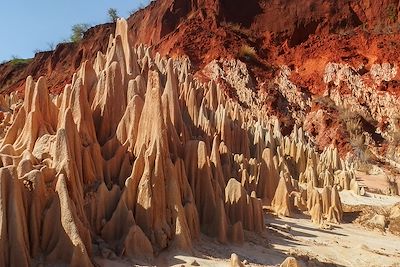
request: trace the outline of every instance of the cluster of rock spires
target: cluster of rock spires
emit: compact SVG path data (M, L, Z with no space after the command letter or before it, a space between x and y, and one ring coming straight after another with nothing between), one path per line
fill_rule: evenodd
M214 81L203 85L190 74L190 64L187 59L165 59L156 54L153 58L151 49L143 46L132 47L127 32L126 20L118 20L115 36L111 36L106 54L99 52L93 66L85 61L61 95L50 97L44 77L35 82L28 76L23 101L15 94L0 98L0 127L2 131L0 147L0 266L30 266L35 263L68 263L72 266L93 266L95 253L106 249L122 257L150 259L165 248L175 248L191 252L193 240L198 239L201 233L214 237L222 243L244 241L244 230L263 232L263 206L270 206L279 215L290 216L297 211L308 211L314 223L321 224L325 221L339 223L343 217L338 189L349 189L355 182L349 165L339 158L337 150L331 147L319 155L300 128L295 127L291 136L282 136L278 121L252 112L225 96Z

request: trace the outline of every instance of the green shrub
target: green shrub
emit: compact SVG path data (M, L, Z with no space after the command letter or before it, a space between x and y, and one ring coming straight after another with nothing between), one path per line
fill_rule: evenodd
M76 24L72 26L72 33L70 39L71 41L75 43L81 41L85 32L90 28L90 25L88 24Z
M116 9L114 8L109 8L108 10L108 14L110 21L115 23L116 22L118 18L118 14Z
M31 59L23 59L16 56L12 56L12 59L8 62L14 66L22 66L28 64L33 60Z

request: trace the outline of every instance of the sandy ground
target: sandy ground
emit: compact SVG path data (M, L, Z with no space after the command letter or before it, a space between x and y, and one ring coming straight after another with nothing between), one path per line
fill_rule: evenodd
M363 172L356 172L356 180L360 182L366 186L370 192L384 192L388 189L389 185L387 179L387 175L384 173L371 174L367 174ZM400 177L397 177L397 183L400 189Z
M278 266L287 256L292 255L301 261L302 266L400 266L400 237L378 232L369 231L350 223L338 225L331 230L322 230L311 223L307 217L289 218L278 218L266 215L267 229L263 234L259 235L248 233L246 237L248 242L241 246L237 245L222 245L208 237L203 236L195 245L194 255L190 255L176 251L167 251L160 255L152 264L158 266L196 266L196 262L201 266L229 266L230 253L236 253L242 261L246 260L250 266ZM134 266L134 263L109 261L102 260L99 266Z
M324 230L316 228L308 219L298 218L288 218L282 219L270 218L266 220L270 224L269 229L276 232L270 236L270 241L274 248L280 251L299 256L306 256L307 258L314 259L323 265L342 266L400 266L400 238L393 235L370 231L364 229L359 226L350 223L338 225L331 230ZM291 227L291 231L282 231L281 228L285 224Z
M369 175L365 173L361 172L357 172L356 175L356 179L366 185L369 190L371 191L375 191L379 190L383 192L388 188L388 184L386 176L384 173L378 174Z
M150 265L158 266L230 266L230 257L232 253L236 253L242 261L246 260L249 266L278 266L287 256L294 256L299 260L302 266L396 266L400 266L400 237L381 232L368 230L358 225L351 223L354 219L353 214L345 214L344 218L346 222L335 226L330 230L321 229L317 226L312 224L308 216L299 214L294 218L278 218L269 213L265 215L266 230L261 234L246 232L245 237L247 241L244 245L221 244L213 239L203 235L200 240L195 242L193 254L184 253L180 251L166 251L159 255ZM355 195L352 191L344 191L340 193L343 204L351 206L366 205L388 207L400 201L400 197L392 197L369 193L364 197ZM103 259L96 259L97 265L106 267L111 266L123 267L128 266L149 266L145 262L131 262L118 259L107 260Z
M389 196L371 193L369 192L366 193L365 196L360 196L349 190L344 190L340 192L339 192L342 204L354 206L360 205L375 206L391 206L399 202L400 202L400 196Z

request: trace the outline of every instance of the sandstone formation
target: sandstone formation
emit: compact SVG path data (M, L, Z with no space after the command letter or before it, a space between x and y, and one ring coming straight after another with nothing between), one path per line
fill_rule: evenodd
M295 258L291 257L287 257L289 258L286 258L284 262L279 266L281 267L299 267L300 265Z
M206 240L212 239L219 247L233 243L237 247L248 241L258 245L259 238L266 242L272 232L264 231L264 220L274 230L271 213L281 217L308 217L316 227L347 233L346 226L330 227L343 222L344 211L362 210L355 222L367 227L400 235L400 205L384 208L399 194L400 182L396 177L400 171L399 52L400 0L313 1L261 0L157 0L138 10L128 18L90 28L79 42L58 44L54 51L37 52L34 58L0 63L0 266L100 266L105 259L156 266L161 260L158 254L197 254ZM350 264L351 252L335 240L337 264ZM395 263L397 254L390 255L391 246L385 246L385 253L370 250L385 265L384 257ZM286 224L278 228L278 234L299 240L293 227ZM313 255L322 261L328 260L329 249L319 250L314 243ZM233 253L230 259L231 266L248 265ZM300 266L301 262L289 257L280 266ZM259 255L246 255L239 249L240 256L256 262ZM383 193L393 196L364 198L373 193ZM311 253L299 254L296 247L295 254L313 261ZM199 266L202 260L196 259L189 264ZM225 247L217 256L226 258ZM379 207L363 205L367 203L379 203ZM347 198L343 208L340 196ZM261 261L270 262L268 255ZM300 244L309 245L302 238Z
M281 145L278 145L277 161L281 162L274 168L280 171L280 175L273 175L272 177L281 177L277 186L271 203L271 207L278 216L293 216L293 212L299 212L308 211L313 222L318 225L322 224L325 221L333 223L341 223L343 212L337 187L343 188L343 179L335 179L334 172L346 174L351 172L348 168L346 162L340 159L336 148L330 147L326 149L320 155L315 151L310 144L305 141L307 139L303 134L302 129L295 127L290 137L285 137L281 139ZM351 189L349 184L345 189ZM348 179L347 184L351 183Z
M278 215L291 216L292 212L308 210L314 222L320 224L324 219L337 223L341 221L342 211L334 171L348 171L345 163L339 157L336 149L329 148L319 155L301 128L296 126L290 136L283 136L277 119L244 107L224 94L216 82L202 83L191 75L190 63L187 58L165 59L144 45L134 46L127 33L127 21L118 20L115 35L110 36L106 53L98 52L94 65L84 62L60 95L50 96L44 76L36 81L28 76L23 100L14 95L0 98L1 118L0 168L1 198L0 266L29 266L36 262L48 264L68 263L72 266L94 266L94 248L109 249L117 255L148 260L166 248L175 248L190 252L194 241L203 233L223 242L244 243L244 231L262 232L264 228L262 205L270 205ZM318 187L326 187L320 195Z
M240 260L237 254L233 253L231 255L230 262L230 266L233 267L244 267L244 265Z

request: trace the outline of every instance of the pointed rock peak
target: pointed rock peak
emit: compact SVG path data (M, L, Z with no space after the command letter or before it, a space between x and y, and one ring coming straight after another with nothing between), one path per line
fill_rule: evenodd
M294 257L289 257L284 260L284 262L279 266L282 267L299 267L301 266L298 262Z
M75 123L77 124L78 130L82 138L84 144L87 145L91 144L97 141L95 129L92 116L92 112L88 101L88 97L87 93L86 86L84 86L82 78L78 78L73 85L73 88L71 92L69 108L70 108Z
M180 109L178 88L177 79L175 72L173 68L173 60L169 58L167 65L167 79L164 91L162 96L163 100L164 109L169 113L169 117L172 123L177 129L180 133L183 129L183 123L181 119L182 117Z
M292 215L292 211L293 203L289 202L291 201L289 197L290 192L289 191L287 182L283 175L281 177L273 199L271 205L272 209L280 216L284 216L289 217Z
M79 76L82 80L82 84L84 85L86 92L87 96L89 96L91 92L97 81L97 75L93 67L93 65L89 64L89 61L85 60L87 61L82 62L82 63L79 70L78 71L78 78Z
M161 100L161 89L159 73L156 71L149 71L145 101L141 115L138 128L143 130L139 131L137 139L135 146L135 154L137 155L143 146L146 147L155 142L157 142L163 150L167 149L166 127L165 126L162 114L163 114Z
M25 91L24 103L23 105L26 112L27 113L29 113L31 111L32 107L33 95L35 88L35 83L32 76L28 76L26 80Z
M51 102L50 98L49 97L49 93L45 79L46 78L40 77L36 83L35 88L32 95L32 111L47 112L49 111L49 106Z
M128 29L128 25L127 21L123 18L119 18L116 23L116 30L115 35L117 36L115 37L120 36L124 53L127 73L130 74L132 73L132 64L133 64L132 60L130 43L133 43L129 40Z
M274 134L274 138L280 139L281 138L282 138L280 123L278 119L276 118L274 121L274 126L273 130Z

